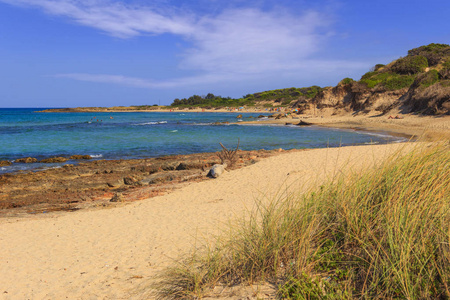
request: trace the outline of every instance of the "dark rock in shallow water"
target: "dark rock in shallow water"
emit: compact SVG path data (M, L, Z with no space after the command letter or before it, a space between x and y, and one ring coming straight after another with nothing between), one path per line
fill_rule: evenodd
M308 126L312 125L312 124L301 120L298 124L295 125L299 126Z
M88 159L92 159L93 158L89 155L73 155L69 158L72 160Z
M265 118L267 116L261 115L259 115L258 118Z
M242 114L240 114L235 118L241 119L243 117Z
M11 165L12 163L8 161L0 161L0 167L7 166Z
M20 163L33 163L37 162L37 159L36 158L28 157L26 158L24 158L16 159L15 162Z
M41 160L40 163L58 163L65 162L69 159L62 157L51 157L53 158L49 158Z

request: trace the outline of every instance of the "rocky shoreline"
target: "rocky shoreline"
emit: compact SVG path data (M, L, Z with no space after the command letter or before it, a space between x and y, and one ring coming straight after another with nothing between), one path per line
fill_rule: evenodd
M190 182L206 180L208 172L213 165L221 162L217 153L199 153L197 154L168 156L144 159L122 160L106 160L84 161L76 165L68 164L58 168L54 168L36 172L19 172L0 175L0 184L2 188L0 192L0 217L19 216L57 211L73 211L88 208L99 208L117 205L118 202L123 203L149 198L168 192ZM227 169L236 169L255 163L261 159L278 154L281 150L260 150L256 151L238 151L236 157L236 163Z

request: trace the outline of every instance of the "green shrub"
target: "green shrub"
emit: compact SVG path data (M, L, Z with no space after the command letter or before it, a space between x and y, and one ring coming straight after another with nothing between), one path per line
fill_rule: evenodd
M411 56L424 56L428 61L429 66L434 66L438 64L444 58L450 56L450 46L446 44L439 44L434 43L427 45L412 49L408 51L408 55Z
M439 72L438 74L437 70L430 70L430 71L419 75L416 80L418 84L422 87L428 87L434 84L439 81Z
M414 77L413 76L403 75L396 75L398 76L393 76L386 79L383 84L386 89L389 90L397 90L411 86L411 85L414 81Z
M323 90L321 87L317 86L312 86L308 88L304 88L305 90L305 92L304 93L307 98L314 98L317 94Z
M368 79L373 76L379 73L375 72L376 71L370 71L366 73L361 77L361 81L363 79Z
M391 67L392 71L398 74L409 75L416 74L420 72L422 72L428 67L428 63L427 59L423 56L406 56L408 57L401 58L394 62L394 63Z
M374 71L377 71L382 68L386 66L383 64L376 64L374 68Z
M363 75L360 81L360 82L365 84L368 88L372 88L386 80L392 74L385 72L381 73L373 72L367 72L367 73Z
M379 72L381 73L373 72L369 72L364 75L360 81L360 82L364 84L369 88L373 88L378 85L383 87L387 90L396 90L408 87L414 82L414 76L406 75L401 75L393 73L387 72Z
M353 83L355 81L351 78L347 78L349 77L342 79L339 83L339 85L345 85Z

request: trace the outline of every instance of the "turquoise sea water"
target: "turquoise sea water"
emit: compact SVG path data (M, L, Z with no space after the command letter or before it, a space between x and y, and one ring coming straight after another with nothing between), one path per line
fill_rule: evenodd
M395 141L399 139L382 133L366 133L359 131L329 129L317 127L279 126L264 125L264 119L257 123L262 126L248 125L212 125L216 122L236 122L237 113L147 112L119 113L39 113L37 109L0 109L0 160L13 160L24 157L34 157L41 159L56 156L68 156L76 154L88 154L100 159L125 159L154 157L175 154L186 154L202 152L213 152L221 150L219 141L232 149L240 138L240 148L244 150L269 149L315 148L372 143L385 143ZM0 169L0 173L50 166L41 164L17 164ZM254 120L260 113L243 113L243 121Z

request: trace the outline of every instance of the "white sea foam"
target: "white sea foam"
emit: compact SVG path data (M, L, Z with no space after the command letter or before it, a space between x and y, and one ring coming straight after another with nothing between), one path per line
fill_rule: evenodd
M379 144L379 142L375 142L371 141L372 142L365 142L364 144L368 145L372 145Z
M174 133L179 131L177 130L173 130L171 131L170 132Z
M102 154L98 154L96 155L89 155L93 158L100 158L104 156Z
M152 125L161 124L165 124L168 122L166 121L159 121L157 122L151 122L141 123L133 124L133 125L137 126Z

